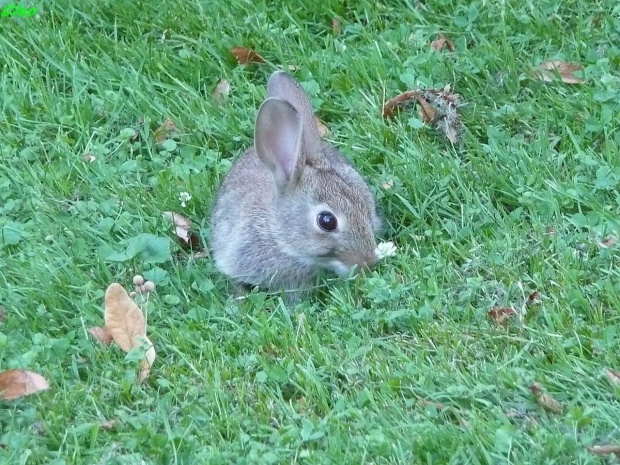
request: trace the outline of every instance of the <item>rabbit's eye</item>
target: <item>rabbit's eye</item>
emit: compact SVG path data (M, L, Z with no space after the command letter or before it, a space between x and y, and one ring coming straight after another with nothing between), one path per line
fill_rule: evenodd
M317 218L317 222L320 228L326 231L334 231L337 227L337 219L333 214L329 212L323 211L318 214Z

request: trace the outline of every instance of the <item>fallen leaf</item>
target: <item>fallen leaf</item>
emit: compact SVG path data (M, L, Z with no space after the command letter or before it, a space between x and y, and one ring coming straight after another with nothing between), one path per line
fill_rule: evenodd
M17 399L49 388L49 384L45 378L38 373L26 370L15 369L6 371L0 373L0 399L9 400Z
M556 72L564 83L575 84L583 83L584 80L575 76L574 73L585 69L579 64L569 63L559 60L552 60L541 64L535 74L538 79L548 82L552 82L556 80Z
M436 51L440 51L446 48L451 52L453 52L455 48L453 42L451 41L441 32L436 40L431 42L431 47L435 49Z
M212 94L212 98L218 105L222 105L226 100L230 92L230 83L225 79L223 79L218 82Z
M94 338L105 345L109 345L113 341L113 337L107 328L97 327L93 327L87 330Z
M384 105L382 111L383 118L389 118L393 117L397 109L405 109L418 103L422 107L420 114L424 121L431 118L436 128L443 132L450 142L454 144L458 142L462 127L457 110L460 105L460 96L451 92L448 85L443 90L433 89L429 89L423 90L417 89L406 91L387 101Z
M154 136L157 143L161 143L166 140L169 133L176 129L176 125L172 119L169 118L164 121L164 123L154 131Z
M434 109L424 98L419 96L418 101L420 105L419 114L421 119L426 123L431 123L436 118L437 114L437 110Z
M540 299L540 292L536 291L535 291L528 296L526 303L528 306L538 302Z
M550 395L544 392L540 384L539 383L535 383L530 386L530 390L536 397L538 404L545 409L552 412L557 413L562 413L562 407L559 402Z
M316 121L319 133L321 138L324 138L329 135L329 129L321 122L319 118L315 116Z
M516 311L511 307L495 307L489 311L488 314L494 321L497 325L505 325L510 317L516 315Z
M341 29L340 24L338 19L334 18L332 21L332 29L333 35L338 35L341 33Z
M171 211L163 212L163 216L172 222L175 227L175 232L181 245L185 246L189 245L194 246L198 246L200 243L200 239L191 229L191 224L190 220L179 214Z
M606 455L615 454L620 457L620 445L594 445L596 446L586 447L586 449L591 453L597 455Z
M414 104L418 97L419 93L417 90L410 90L405 92L404 92L389 100L384 104L382 111L382 116L385 118L389 118L393 117L396 110L405 106Z
M128 352L139 344L138 337L146 335L146 321L142 312L138 306L129 296L123 287L117 283L113 283L107 288L105 296L105 319L106 327L112 336L113 340L117 343L122 350Z
M242 64L255 63L264 63L265 61L258 53L253 50L244 47L240 47L236 46L231 49L231 53L234 55L238 62Z
M114 419L110 420L105 420L101 422L101 427L104 429L109 430L115 427L118 422L118 420L117 419Z
M612 369L606 369L605 373L610 383L616 387L620 387L620 372L611 370Z
M124 352L129 352L134 348L141 344L141 340L146 340L150 346L140 364L141 368L139 378L141 383L148 374L155 358L155 350L152 344L146 336L146 320L140 308L129 296L124 288L119 283L113 283L107 288L105 296L105 321L107 329L111 333L114 340Z
M95 160L96 162L96 157L91 153L84 153L82 157L82 160L88 163L93 163Z

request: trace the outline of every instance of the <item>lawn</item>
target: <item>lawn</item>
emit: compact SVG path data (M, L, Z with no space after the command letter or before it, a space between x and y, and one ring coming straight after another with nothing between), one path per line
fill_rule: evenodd
M620 381L608 369L620 371L620 107L620 8L614 0L466 1L462 0L277 2L238 0L121 1L33 0L35 17L0 17L0 371L19 368L38 372L50 382L48 390L0 404L0 464L134 464L147 463L270 464L612 464L614 455L596 455L593 446L620 445ZM178 212L191 220L203 246L210 234L205 223L216 188L238 154L252 143L254 118L269 76L275 69L289 69L311 95L315 111L329 130L327 137L353 161L372 186L388 226L381 240L394 242L398 251L369 274L350 279L327 277L311 296L287 310L281 295L255 291L237 301L209 257L196 257L179 243L164 211ZM149 337L158 355L144 384L136 381L137 359L93 339L87 329L103 325L105 288L116 281L130 291L137 273L156 283L146 307ZM390 119L381 118L382 103L408 89L445 88L461 95L462 140L454 146L410 108ZM549 59L582 65L578 84L539 80L534 70ZM239 64L230 51L235 45L255 49L267 62ZM231 84L228 97L216 103L211 92L223 78ZM431 47L441 31L454 43L454 52ZM507 317L502 323L488 314L493 308Z

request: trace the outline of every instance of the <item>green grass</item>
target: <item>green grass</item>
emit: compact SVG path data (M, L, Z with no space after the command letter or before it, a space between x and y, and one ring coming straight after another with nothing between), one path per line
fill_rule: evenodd
M620 237L620 9L613 0L473 1L306 2L224 1L35 1L37 16L23 19L0 18L0 300L7 318L0 325L0 371L18 367L38 371L51 382L47 392L0 404L0 462L10 464L62 463L357 464L603 464L611 461L588 453L585 446L620 442L620 392L604 376L606 366L620 371L620 250L598 245L609 236ZM254 116L270 72L288 66L312 93L315 110L331 129L330 139L355 162L373 187L390 227L381 239L394 241L400 250L369 275L351 281L332 279L289 315L279 296L254 291L246 300L233 301L226 282L209 259L193 260L172 241L160 260L145 253L122 263L105 260L141 233L174 238L162 211L177 210L201 226L208 214L215 189L238 152L251 143ZM145 385L135 384L136 368L118 348L106 348L91 339L85 329L103 324L103 293L110 283L119 282L128 288L135 273L147 274L158 286L148 306L149 334L159 355ZM411 87L442 87L449 83L463 99L464 141L457 150L432 129L409 125L413 110L387 122L380 117L382 100ZM586 84L543 83L532 78L531 69L552 58L584 64ZM486 313L494 306L520 306L537 289L543 299L505 327L497 327ZM261 66L238 66L229 51L235 44L254 48L269 61ZM564 407L561 414L544 411L528 389L536 381ZM176 144L157 145L151 133L168 117L177 124ZM211 90L222 77L231 81L229 102L220 107L211 100ZM432 52L429 45L442 30L456 42L454 54ZM141 117L146 121L136 142L128 139ZM178 196L181 191L193 195L184 209ZM339 18L342 34L332 33L332 18ZM102 421L118 419L114 429L103 429ZM94 154L95 163L83 162L83 153Z

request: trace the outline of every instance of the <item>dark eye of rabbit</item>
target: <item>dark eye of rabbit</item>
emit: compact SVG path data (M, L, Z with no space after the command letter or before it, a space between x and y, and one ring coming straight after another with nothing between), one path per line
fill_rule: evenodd
M334 231L337 227L337 219L333 214L329 212L323 211L318 214L317 218L317 222L320 228L326 231Z

